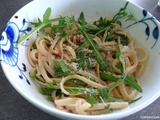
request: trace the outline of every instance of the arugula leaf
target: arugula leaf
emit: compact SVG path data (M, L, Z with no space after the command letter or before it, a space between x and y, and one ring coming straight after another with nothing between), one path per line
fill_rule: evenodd
M117 21L119 21L119 19L124 17L127 16L127 12L125 11L129 3L128 1L127 1L124 7L120 9L118 13L113 17L113 20L116 24Z
M35 26L36 27L38 27L41 23L42 25L42 20L41 22L40 18L38 18L38 22L31 22L31 24Z
M122 78L119 78L115 83L107 87L108 91L110 91L114 88L120 84L124 81Z
M87 23L85 20L83 12L80 15L78 19L78 23L83 26L86 30L86 32L91 33L95 35L97 35L102 32L106 29L111 26L111 23L120 23L119 19L126 16L129 18L126 20L132 20L134 16L130 13L129 15L125 12L125 8L126 9L129 2L127 2L124 7L120 9L118 13L114 16L112 20L108 20L108 21L104 18L101 17L99 20L94 22L94 24ZM34 31L33 29L29 34L23 36L18 42L16 46L18 47L21 44L27 39L29 38L35 33L40 30L40 31L44 32L44 27L49 26L51 27L50 23L57 21L59 22L59 25L53 27L53 28L57 28L52 32L55 34L61 33L59 34L64 37L66 34L64 30L63 29L64 27L68 27L69 24L68 19L65 18L67 17L61 17L49 20L49 18L51 14L51 8L47 8L43 16L43 21L41 21L38 17L38 22L31 22L35 27ZM73 17L71 18L70 19L70 21L72 20L74 21ZM68 29L67 31L67 37L68 35ZM98 23L98 24L95 23L99 22Z
M95 25L89 23L85 25L84 26L84 27L88 33L92 34L96 33L94 32L100 30L100 28Z
M44 95L51 96L53 90L52 89L48 89L41 87L38 88L38 89L41 94Z
M43 95L46 95L48 100L53 102L52 95L51 97L53 90L52 89L48 89L40 87L38 88L39 92Z
M51 9L52 8L48 7L45 12L43 16L43 21L40 20L40 18L38 18L38 22L31 22L31 24L35 26L36 27L37 27L42 24L49 21L49 18L51 14ZM51 27L50 23L49 25L48 23L47 25L41 28L40 31L45 34L45 28L47 27Z
M81 12L79 18L78 17L78 22L80 25L84 25L88 23L86 21L84 15L84 14L85 13Z
M82 51L80 50L87 46L87 42L85 40L78 48L76 48L75 52L78 53L80 51Z
M129 14L125 11L127 7L129 2L127 1L124 7L120 9L116 15L111 19L113 20L106 20L106 18L99 17L101 18L99 20L94 22L94 26L95 24L99 29L98 31L98 29L95 31L94 32L95 35L97 35L101 33L112 26L112 23L116 23L120 25L121 27L121 23L120 18L127 17L128 17L127 21L130 20L131 20L131 15L130 14L128 15ZM110 37L112 37L111 35Z
M130 104L135 102L139 100L140 99L142 98L140 96L139 98L132 100L124 100L115 98L109 95L109 91L110 91L117 86L123 82L123 79L117 79L119 80L110 86L106 88L101 88L99 91L99 97L102 97L103 100L108 101L122 102L128 102Z
M119 46L116 52L116 57L119 61L121 58L121 52Z
M93 23L93 24L100 28L103 28L109 25L110 22L105 19L107 18L99 17L101 18Z
M53 82L47 83L45 83L41 81L39 81L35 75L30 74L31 79L32 79L41 85L42 87L39 88L39 92L44 95L50 95L47 93L49 93L54 90L60 90L60 86L59 85L55 85L54 83L54 79ZM64 87L69 93L73 95L82 94L82 93L85 94L87 90L88 93L90 93L98 94L98 91L97 90L93 88L79 87L78 86L74 87L68 87L64 86ZM84 84L80 81L78 82L81 82L77 84Z
M86 97L87 103L88 101L91 105L92 106L96 105L99 101L100 100L96 97L98 96L94 94L96 93L91 93L87 92L87 99Z
M122 55L121 46L120 41L120 37L118 40L118 49L116 51L116 58L119 60L122 67L121 70L122 68L122 76L123 74L125 78L126 75L125 70L125 66L124 59Z
M72 79L67 81L68 82L69 82L73 83L72 87L76 87L88 85L86 83L78 79Z
M75 23L82 32L86 38L86 39L88 43L91 47L93 49L93 53L96 58L97 61L100 66L101 69L105 71L109 71L109 66L108 62L104 56L100 53L98 47L93 41L93 36L92 36L86 32L84 28L82 27L84 26L82 26L75 21Z
M127 17L127 18L126 22L130 20L137 22L138 21L132 13L130 11L130 13Z
M62 18L58 18L52 19L46 22L39 24L39 26L38 26L28 34L23 36L18 42L16 46L17 46L17 47L21 44L26 40L29 38L35 33L47 25L52 23L52 22L64 20L64 17L60 17Z
M81 67L83 71L85 68L85 57L82 51L77 51L79 52L76 52L78 60L78 62L77 60L79 67L78 65L78 69L81 69Z
M67 91L72 95L76 95L81 94L85 91L82 91L78 89L69 89L65 90Z
M67 39L69 39L69 34L70 36L69 32L69 28L71 24L70 21L69 17L67 17L65 18L66 28L67 28L66 33Z
M107 42L108 41L115 36L114 31L115 33L115 29L113 29L109 32L108 33L106 37Z
M105 27L102 27L100 30L95 33L95 35L97 35L103 32L111 27L111 24Z
M48 84L43 82L39 81L35 75L30 74L30 77L38 83L44 87L50 89L60 89L60 86L54 85L54 81L49 83Z
M142 98L142 96L138 98L133 100L128 100L129 104L131 104L137 101Z
M141 87L137 84L136 79L137 78L127 75L125 81L125 82L134 88L138 91L142 93L143 91Z
M64 29L66 26L66 20L65 22L66 16L64 19L57 21L59 22L58 25L53 25L52 27L52 31L53 35L56 35L54 36L58 35L62 37L64 37L66 35L66 31L65 33ZM60 16L60 18L61 18L61 17Z
M49 22L49 18L51 14L51 8L49 8L51 7L47 8L43 16L43 23L47 22L48 20Z
M43 95L46 95L44 89L42 87L38 87L38 91Z
M65 37L66 35L67 39L69 39L70 33L70 26L72 25L72 21L76 20L75 19L73 15L72 17L64 17L64 19L58 21L58 25L53 25L52 28L52 32L55 36L58 35L62 37Z
M128 100L118 99L113 97L109 95L108 90L105 88L103 88L99 90L99 96L103 98L102 99L108 102L108 101L121 102L129 102L127 103L131 104L135 102L142 98L142 97L137 98L137 99L132 100Z
M123 35L120 36L121 39L120 44L124 45L122 46L127 46L128 44L128 40L127 36Z
M43 21L41 21L38 17L38 22L37 23L35 22L31 22L31 25L32 23L35 27L34 31L33 29L29 34L23 36L18 42L16 46L17 46L17 47L21 44L26 40L29 38L35 33L40 30L44 33L44 27L48 26L52 26L50 25L52 22L59 21L61 23L62 20L63 22L66 17L62 17L51 19L49 19L51 12L51 8L49 8L51 7L47 8L43 16Z
M111 96L109 94L107 89L105 88L103 88L99 90L99 97L102 97L103 100L108 101L112 101L113 100ZM115 101L115 100L114 99L114 101Z
M68 72L68 70L67 65L63 62L65 61L60 61L61 68L63 72Z
M89 89L88 87L86 91L87 93L86 99L88 103L89 102L91 105L92 106L96 105L100 100L98 96L99 92L98 90L91 87Z
M110 101L119 101L119 102L123 101L123 100L115 98L109 95L109 92L114 88L123 82L123 79L118 79L115 83L110 86L106 88L101 88L99 91L99 97L102 97L103 100Z
M67 66L63 60L59 61L54 60L54 65L55 75L58 77L63 76L67 76L69 74L69 70Z
M116 76L110 73L100 72L99 74L102 79L105 80L110 80L114 82L116 82L118 79Z
M106 18L104 18L100 17L100 19L94 22L93 25L97 26L97 29L92 30L92 32L90 33L97 35L103 32L107 29L108 29L112 26L111 21L107 21Z
M123 71L123 67L121 63L118 63L116 66L117 69L120 69L121 73Z
M84 15L83 11L82 13L81 11L79 18L78 19L78 23L84 27L87 33L93 33L94 35L95 31L96 31L100 29L100 28L93 24L91 24L87 22L86 21Z
M137 84L136 79L137 78L127 75L124 80L124 81L132 87L137 90L137 91L142 93L143 91L141 87ZM101 78L104 80L110 80L116 82L119 78L120 80L120 78L110 73L111 74L108 74L104 72L101 72L99 73Z

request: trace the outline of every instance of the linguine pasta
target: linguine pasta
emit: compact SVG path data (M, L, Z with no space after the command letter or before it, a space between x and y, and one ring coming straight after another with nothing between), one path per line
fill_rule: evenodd
M38 37L34 40L30 44L28 48L28 59L32 68L30 75L32 79L39 83L41 87L39 89L42 94L47 95L50 100L53 101L56 107L61 110L78 114L101 114L112 111L114 109L122 109L127 107L131 103L139 99L134 100L139 92L143 92L140 86L139 78L143 75L145 68L145 63L148 59L148 55L147 51L143 48L134 46L135 39L125 30L120 25L118 20L115 16L112 20L106 18L95 21L91 23L87 23L84 18L83 14L81 14L78 20L78 22L74 19L66 17L64 21L58 20L56 22L52 22L49 26L44 26L43 33L39 33ZM101 26L104 24L104 27Z
M78 62L78 58L76 54L76 49L86 41L83 35L76 34L78 28L74 24L70 28L71 33L69 39L65 38L66 37L62 38L58 35L53 37L45 36L41 36L36 39L29 45L28 50L28 58L35 72L35 68L37 70L36 74L31 72L31 74L35 74L37 78L41 81L45 83L49 83L54 81L56 85L60 87L61 92L60 96L55 93L59 90L52 90L52 98L57 108L73 112L79 114L93 114L97 112L97 111L102 112L105 108L105 107L109 105L109 108L115 109L119 109L124 108L128 106L128 102L104 102L102 97L99 103L93 106L88 102L86 100L86 93L81 93L73 94L66 90L65 87L69 87L76 86L72 80L77 80L74 82L82 82L81 87L85 88L87 93L87 88L93 87L95 89L99 89L107 87L114 83L110 80L105 80L100 77L99 73L101 69L95 58L91 54L93 51L87 45L80 50L84 54L85 58L84 62L86 68L85 69L79 68ZM133 44L134 44L134 38L132 37L118 25L114 24L112 26L115 31L116 36L113 37L112 40L108 41L103 40L105 35L106 34L99 34L95 36L93 40L100 47L106 48L100 52L106 59L108 61L111 73L118 76L122 74L122 71L116 66L121 62L115 57L116 51L118 47L117 39L122 35L126 37L129 42L127 46L120 45L125 65L125 70L126 74L132 76L136 75L136 79L138 84L138 80L144 72L144 64L148 57L146 50L142 48L135 48ZM132 100L137 96L138 92L130 86L123 82L111 90L109 94L114 97L126 100ZM54 69L54 61L64 61L64 64L69 67L70 74L66 76L62 76L58 77ZM144 53L144 58L140 60L137 56L138 53L135 51L138 49ZM91 66L88 69L86 66ZM48 39L52 42L47 41Z

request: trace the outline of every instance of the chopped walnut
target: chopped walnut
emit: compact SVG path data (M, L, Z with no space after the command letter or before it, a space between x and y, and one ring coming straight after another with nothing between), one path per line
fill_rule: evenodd
M73 43L78 44L81 42L79 41L83 39L83 35L72 35L70 38L70 39Z

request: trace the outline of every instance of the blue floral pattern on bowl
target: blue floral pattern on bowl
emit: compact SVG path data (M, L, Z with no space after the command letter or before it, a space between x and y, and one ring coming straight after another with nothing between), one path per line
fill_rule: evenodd
M158 40L159 36L159 28L156 22L156 18L152 16L151 17L147 17L148 13L147 11L143 9L142 12L142 14L143 16L141 20L137 21L132 24L131 24L126 28L132 27L134 25L139 24L137 23L144 24L146 27L144 31L146 35L147 38L145 39L148 40L149 36L151 36L152 35L155 41L154 40L154 44L150 47L153 48L155 46ZM148 21L152 22L154 24L154 28L152 30L150 27L148 23ZM151 33L152 31L152 34Z
M5 62L7 64L13 67L18 68L19 72L20 72L19 77L21 79L25 78L28 84L30 85L30 83L26 76L25 76L24 72L26 72L26 65L23 63L21 63L22 67L21 69L18 65L18 60L19 50L16 46L18 39L19 41L20 33L22 32L26 34L27 34L27 32L31 31L31 27L27 27L27 29L23 29L23 26L24 28L26 22L24 18L22 21L22 27L20 30L18 26L15 22L8 22L3 32L2 31L2 36L0 38L0 51L1 55L0 60L1 62Z

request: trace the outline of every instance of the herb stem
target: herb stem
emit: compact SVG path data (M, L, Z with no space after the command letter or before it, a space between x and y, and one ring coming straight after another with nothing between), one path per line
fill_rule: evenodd
M16 46L17 47L20 45L26 40L31 37L31 36L42 28L49 24L53 23L52 22L64 20L65 18L66 17L62 17L58 18L52 19L46 22L44 22L40 25L37 27L32 31L28 34L23 36L18 42Z

